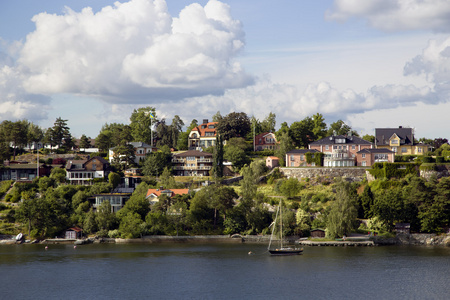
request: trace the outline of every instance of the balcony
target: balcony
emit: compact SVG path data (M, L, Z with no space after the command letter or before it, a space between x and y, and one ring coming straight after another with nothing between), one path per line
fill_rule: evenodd
M211 170L212 167L210 166L174 166L173 169L176 170Z

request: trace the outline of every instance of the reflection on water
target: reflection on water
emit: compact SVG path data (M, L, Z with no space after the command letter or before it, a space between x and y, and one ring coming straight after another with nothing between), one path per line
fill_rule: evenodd
M129 299L146 298L169 299L359 299L447 299L450 292L450 248L435 247L306 247L303 256L273 257L267 253L265 245L245 244L175 244L110 244L73 246L69 245L49 245L47 251L43 245L1 245L0 250L0 277L5 288L0 299ZM249 250L256 254L248 255Z

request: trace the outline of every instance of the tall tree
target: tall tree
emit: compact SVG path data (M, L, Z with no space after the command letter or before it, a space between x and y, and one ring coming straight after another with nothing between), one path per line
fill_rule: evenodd
M222 178L223 176L223 163L224 157L223 142L221 137L219 133L216 136L216 144L214 152L214 159L213 163L212 172L216 178Z
M178 150L188 150L188 140L191 130L198 126L198 121L195 119L193 119L188 127L185 132L181 132L178 136L177 146Z
M91 148L91 144L89 136L88 138L85 134L83 134L80 139L79 148L82 149Z
M355 221L357 217L358 210L357 209L357 197L356 188L355 190L349 182L341 181L336 188L336 199L332 205L327 221L327 236L334 238L349 234L355 227Z
M313 132L314 128L314 122L311 117L307 117L301 121L296 122L292 123L290 127L289 134L293 141L296 147L303 148L307 148L309 143L315 140L315 137Z
M341 120L338 120L330 125L330 126L327 133L328 136L335 135L346 135L351 134L355 136L359 136L357 132L353 130L352 129L349 125L345 124L345 122Z
M33 144L32 143L36 146L36 149L38 149L38 145L37 144L43 140L44 136L44 132L41 127L38 126L32 123L29 123L27 135L27 139L29 144Z
M58 117L55 121L51 133L51 137L53 144L59 147L60 148L64 145L64 141L67 140L71 139L70 129L67 125L67 120L65 120L60 117Z
M261 131L264 132L275 132L276 120L276 116L274 113L270 112L268 116L261 122Z
M312 118L314 126L313 127L314 140L318 140L323 138L326 137L327 133L327 126L324 120L325 120L322 114L318 113L316 113Z
M283 132L278 136L277 136L279 144L279 146L275 151L275 156L277 156L279 160L280 166L285 166L286 164L285 160L286 154L286 153L295 148L294 147L293 142L291 138L288 133L289 132Z
M219 122L223 117L220 112L221 111L217 111L217 112L214 116L213 114L212 121L215 122Z
M221 119L217 125L217 130L223 137L225 141L233 137L245 137L251 130L251 126L250 121L247 115L243 112L238 113L236 112L232 112L226 116Z
M137 142L144 142L151 145L151 139L152 131L151 124L155 124L157 121L157 116L154 107L146 106L148 107L142 107L134 110L130 118L130 125L131 129L132 139Z

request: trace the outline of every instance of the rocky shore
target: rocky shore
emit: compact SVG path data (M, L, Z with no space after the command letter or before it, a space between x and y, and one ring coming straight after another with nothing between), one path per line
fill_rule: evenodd
M142 238L132 239L108 238L92 238L80 240L54 239L48 239L41 241L36 241L24 240L20 242L16 241L14 236L3 236L0 240L0 244L16 244L21 243L30 244L34 243L47 244L80 244L78 245L93 243L116 243L120 244L127 243L197 243L201 242L224 243L263 243L265 244L269 242L270 236L266 235L262 236L248 236L236 234L231 236L225 235L217 235L207 236L203 235L197 236L143 236ZM350 240L343 241L339 240L335 241L316 241L313 239L300 239L292 237L286 241L292 244L296 243L307 246L365 246L388 245L415 245L438 246L445 246L450 247L450 234L439 235L433 234L399 234L395 237L387 238L377 236L364 240Z

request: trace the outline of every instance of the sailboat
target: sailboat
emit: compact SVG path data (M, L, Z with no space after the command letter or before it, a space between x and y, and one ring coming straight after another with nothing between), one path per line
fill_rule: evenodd
M303 248L299 248L288 246L284 246L283 243L282 217L282 202L280 198L280 203L277 210L275 219L272 225L273 225L272 231L269 243L268 250L272 256L283 256L298 255L302 254L303 250ZM274 236L275 228L279 225L280 237L280 243L279 248L272 249L272 240ZM279 216L279 224L277 222Z

